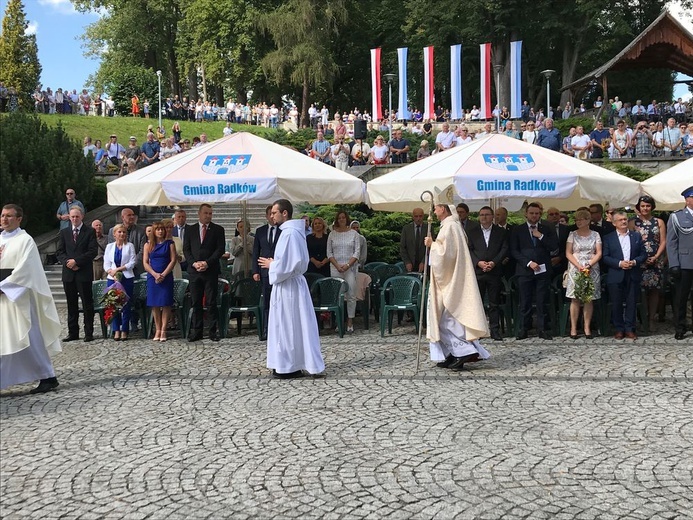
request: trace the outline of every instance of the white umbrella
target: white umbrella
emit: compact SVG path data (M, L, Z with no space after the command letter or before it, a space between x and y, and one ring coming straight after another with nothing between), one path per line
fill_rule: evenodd
M297 202L306 201L315 204L342 203L362 203L365 199L365 185L360 179L304 155L291 149L246 132L240 132L185 152L108 183L107 188L109 205L131 205L164 206L178 204L190 204L245 201L256 203L270 203L279 198L284 198Z
M416 162L368 182L367 189L371 206L375 209L394 211L408 211L421 205L420 195L427 190L452 193L452 200L473 201L487 201L493 199L511 209L518 209L525 200L542 199L545 205L555 206L560 209L572 209L595 202L605 203L613 207L635 203L641 192L639 182L601 167L532 144L500 134L484 138Z
M685 203L681 193L686 189L693 185L693 158L690 158L642 182L641 185L643 191L655 199L657 210L676 210L682 208Z

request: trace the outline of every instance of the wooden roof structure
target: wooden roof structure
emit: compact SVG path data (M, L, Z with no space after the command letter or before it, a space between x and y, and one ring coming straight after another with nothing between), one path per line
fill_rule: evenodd
M606 84L606 73L610 71L627 70L645 68L663 68L693 76L693 35L665 9L649 26L618 54L610 60L579 79L562 87L561 91L571 89L601 78L603 83Z

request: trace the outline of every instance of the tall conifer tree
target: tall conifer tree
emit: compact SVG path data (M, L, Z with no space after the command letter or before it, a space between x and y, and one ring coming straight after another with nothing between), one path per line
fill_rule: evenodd
M21 105L25 108L30 107L30 96L39 83L41 68L38 58L38 51L35 35L26 33L28 27L23 2L19 0L9 0L2 23L2 33L0 37L0 81L4 82L7 87L14 87L18 92Z

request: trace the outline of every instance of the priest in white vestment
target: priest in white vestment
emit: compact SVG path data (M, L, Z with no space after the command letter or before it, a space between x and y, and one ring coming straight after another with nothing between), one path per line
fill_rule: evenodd
M282 379L301 377L304 370L311 374L318 374L324 371L325 366L320 347L320 342L316 318L310 292L304 274L308 268L309 259L305 236L305 228L303 219L292 220L293 208L289 200L281 199L273 204L271 214L273 221L280 226L281 232L277 241L273 258L259 258L258 262L260 266L269 270L269 281L272 286L267 337L267 367L273 370L273 376Z
M436 204L435 213L442 225L435 240L426 236L425 243L430 249L430 279L427 321L427 337L430 343L430 360L438 362L439 367L460 370L465 363L487 359L490 355L479 342L479 338L490 336L483 305L465 235L456 213L446 204Z
M0 215L0 226L2 230L0 237L0 390L18 384L39 380L39 385L30 393L41 393L54 390L59 384L49 355L62 351L59 338L62 328L58 314L35 242L20 226L23 215L22 208L12 203L4 206Z

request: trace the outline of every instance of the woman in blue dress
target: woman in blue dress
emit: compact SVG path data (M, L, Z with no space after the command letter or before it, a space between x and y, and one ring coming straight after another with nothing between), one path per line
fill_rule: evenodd
M147 279L147 304L152 310L156 330L153 341L166 341L166 332L171 313L171 307L173 303L173 291L174 283L173 270L177 261L176 247L172 240L166 240L166 229L163 223L159 222L152 225L152 234L149 241L144 245L143 258L144 267L148 274Z

